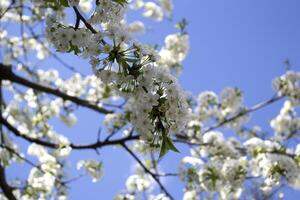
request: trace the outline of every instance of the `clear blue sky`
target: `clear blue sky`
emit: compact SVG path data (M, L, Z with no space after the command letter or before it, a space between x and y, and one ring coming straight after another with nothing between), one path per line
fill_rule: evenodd
M245 104L249 106L269 98L274 94L271 85L272 79L285 72L284 60L289 58L294 70L300 70L300 11L300 0L294 0L194 0L174 0L175 9L173 22L157 23L145 20L154 28L153 32L147 34L139 39L145 42L162 44L165 36L176 31L173 27L173 23L184 17L189 21L188 31L190 35L190 52L184 63L184 69L180 80L183 87L196 95L205 90L212 90L218 93L226 86L237 86L244 92ZM83 199L98 199L109 200L119 191L125 187L125 182L132 169L133 161L126 152L119 149L106 148L101 150L99 155L92 151L80 152L73 151L72 156L73 165L70 165L70 174L75 171L75 161L86 158L92 158L104 161L104 175L103 180L95 184L91 183L89 176L71 184L70 199L78 200ZM61 125L57 126L58 131L72 138L73 142L89 142L96 139L97 130L102 121L98 114L81 109L78 113L80 117L79 123L72 130ZM281 102L255 113L249 124L253 125L257 124L270 131L269 122L278 112L283 102ZM163 165L163 169L167 171L176 171L180 159L187 153L183 148L181 154L169 153ZM166 184L171 193L178 199L182 199L182 184L175 178L169 178ZM300 193L289 189L286 199L300 199ZM140 18L140 14L129 14L129 22ZM82 71L89 73L89 66L84 61L81 66L75 68L86 68ZM68 63L74 63L73 58L68 56ZM46 63L50 66L54 63Z

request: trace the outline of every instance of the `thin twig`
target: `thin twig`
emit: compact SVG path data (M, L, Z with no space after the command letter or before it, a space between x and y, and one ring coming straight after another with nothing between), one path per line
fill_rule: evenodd
M256 111L273 103L283 98L285 96L278 96L276 95L270 99L255 105L250 108L246 110L241 112L234 116L224 120L221 122L215 125L210 127L202 132L202 134L209 132L215 129L219 128L227 123L228 123L235 120L236 119L243 116L255 111Z
M280 96L276 95L274 97L270 98L270 99L257 104L237 114L232 117L226 119L216 124L209 127L200 133L203 134L212 131L221 127L226 124L235 120L240 117L241 117L250 113L258 110L267 106L284 98L284 96ZM187 136L179 134L176 134L176 138L185 140L188 139ZM176 142L180 142L182 141L178 141Z
M137 156L137 155L130 150L125 143L122 143L122 145L127 152L135 159L144 170L147 173L156 181L162 191L172 200L174 200L174 198L172 196L167 190L161 182L156 174L155 174L148 169Z
M78 73L81 75L85 75L83 73L78 71L72 66L67 63L57 55L50 50L44 43L45 42L40 39L39 38L37 34L36 34L31 26L27 25L26 27L27 27L31 34L33 38L37 40L43 47L43 48L47 49L47 50L52 57L64 66L64 67L73 72Z
M3 13L0 14L0 19L10 10L15 3L17 1L13 0L12 0L9 6L5 9Z
M73 9L74 10L76 14L76 18L80 19L89 30L93 33L97 33L97 31L93 28L91 24L89 24L86 20L81 14L77 8L77 7L74 6Z

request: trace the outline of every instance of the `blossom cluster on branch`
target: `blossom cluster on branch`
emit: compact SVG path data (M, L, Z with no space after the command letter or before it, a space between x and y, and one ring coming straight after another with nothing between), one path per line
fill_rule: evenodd
M189 37L186 27L188 22L184 19L176 24L176 32L165 36L164 44L155 45L144 44L137 39L136 34L146 33L150 29L143 20L128 22L126 17L129 12L142 12L142 16L158 22L172 18L173 4L172 0L145 1L141 0L31 0L1 0L0 5L0 21L21 29L17 34L0 25L0 45L1 49L0 72L0 111L0 186L1 190L0 199L13 199L31 200L56 199L63 200L68 198L69 183L80 180L82 176L88 175L94 183L100 181L103 176L109 176L109 171L105 171L105 160L95 160L82 157L76 164L79 176L70 176L67 172L72 152L93 149L98 155L102 147L119 147L129 154L136 162L133 173L127 179L122 190L115 196L116 200L133 200L137 199L160 200L185 199L183 200L210 199L215 196L224 200L245 198L266 199L277 193L280 200L285 194L277 192L284 186L300 189L300 145L296 140L300 132L300 121L296 111L300 101L300 72L289 71L273 80L274 97L251 107L244 105L242 90L232 87L225 87L219 95L212 91L205 91L197 95L191 95L182 88L178 79L183 68L182 64L189 51ZM76 112L81 106L103 116L103 121L95 142L86 144L76 144L64 133L57 131L54 121L71 128L81 121ZM274 133L265 133L259 126L249 127L247 123L251 118L251 113L279 101L283 102L283 107L269 123ZM189 148L190 155L182 155L176 172L170 172L160 167L169 150L180 152L179 144L183 144L183 149ZM19 165L29 165L31 169L25 180L13 179L8 181L5 175L13 163ZM163 182L169 177L176 177L183 182L183 197L174 197ZM59 54L86 61L91 72L88 76L80 72L83 66L70 66ZM64 77L61 68L69 70L72 75L68 78ZM54 68L48 69L42 67L48 61Z

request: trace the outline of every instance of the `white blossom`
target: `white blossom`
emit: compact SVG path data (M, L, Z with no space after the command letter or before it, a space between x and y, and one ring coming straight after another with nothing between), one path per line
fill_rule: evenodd
M161 21L163 18L163 12L162 8L158 6L158 5L153 2L146 2L144 5L144 11L143 15L146 17L148 17L158 21Z
M92 177L92 182L94 182L94 183L100 180L100 179L103 175L102 168L102 163L94 160L79 160L77 164L77 170L84 169L86 173Z

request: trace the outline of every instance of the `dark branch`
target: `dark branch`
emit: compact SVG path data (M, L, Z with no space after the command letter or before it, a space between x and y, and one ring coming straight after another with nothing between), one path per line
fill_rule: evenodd
M231 122L239 118L240 117L244 116L252 112L256 111L273 103L283 98L283 96L274 96L274 97L270 99L255 105L252 107L244 111L239 113L232 117L226 119L219 123L215 125L210 127L202 132L202 134L209 132L215 129L219 128L227 123Z
M75 144L71 144L70 146L74 149L94 149L101 148L105 146L112 145L122 145L126 142L129 141L138 140L139 138L139 136L138 135L134 136L129 136L131 135L118 139L112 140L106 140L102 142L100 141L98 141L92 144L83 145Z
M17 200L13 193L13 187L12 187L7 183L5 169L1 164L0 167L0 186L4 195L10 200Z
M96 149L101 148L105 146L116 145L121 145L126 142L129 141L131 141L139 139L139 136L130 136L132 135L125 137L113 140L106 140L102 142L100 141L90 144L72 144L71 142L70 147L73 149L79 150L82 149ZM24 139L29 142L34 143L47 147L55 149L59 148L59 145L57 144L41 140L36 138L32 138L20 133L20 131L13 126L5 119L0 114L0 123L2 124L16 136Z
M15 136L20 137L24 139L29 142L34 143L47 147L53 148L57 148L59 147L58 145L53 143L47 142L34 138L32 138L20 133L18 129L17 129L13 126L5 119L4 119L2 115L0 115L0 124L2 124L9 130L15 134Z
M11 9L12 9L14 4L15 4L16 1L14 0L12 0L9 6L5 9L3 13L0 14L0 19Z
M267 106L284 98L284 96L277 96L277 95L267 100L262 102L255 105L251 107L246 110L239 113L218 123L209 127L201 132L201 134L204 134L208 132L212 131L221 127L226 124L235 120L243 116L258 110ZM180 140L176 141L178 140L173 140L176 142L185 142L190 138L187 138L187 136L179 134L176 134L176 138Z
M81 20L88 29L93 33L97 33L97 31L90 25L92 24L89 24L86 20L81 14L77 8L77 7L74 6L73 9L74 10L76 14L76 18ZM76 23L77 25L77 21L76 19ZM76 29L76 24L75 27ZM79 27L79 24L78 25Z
M86 20L81 14L76 6L74 6L73 9L75 11L76 15L76 19L75 30L77 30L79 26L79 22L77 22L81 20L83 22L87 29L89 29L92 33L96 34L97 32L90 23L89 24ZM101 43L104 44L106 44L106 42L102 39L101 38Z
M63 99L71 101L81 106L89 108L100 113L105 114L112 113L113 111L108 110L104 108L97 106L97 105L85 100L72 96L66 94L57 89L53 89L49 87L43 86L39 84L32 82L17 75L10 69L11 68L0 63L0 79L4 80L8 80L36 90L54 95Z
M150 174L150 175L157 183L162 191L172 200L174 200L174 198L172 196L163 185L158 177L160 175L157 175L150 171L142 162L137 156L137 155L130 150L125 143L122 143L122 145L127 152L135 159L144 170L146 173Z

